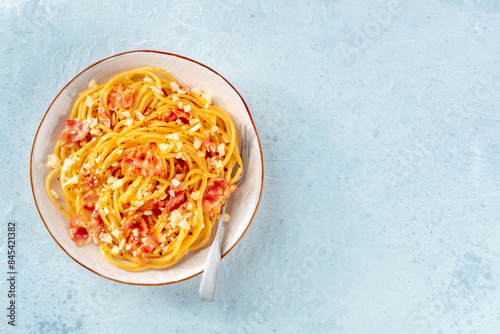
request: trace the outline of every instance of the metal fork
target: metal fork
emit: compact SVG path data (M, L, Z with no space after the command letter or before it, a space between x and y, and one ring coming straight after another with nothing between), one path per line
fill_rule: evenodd
M215 296L221 259L221 251L220 238L227 201L222 207L215 238L208 254L205 267L201 281L199 291L199 298L207 302L212 302ZM237 185L244 181L246 177L248 168L247 167L249 156L249 145L246 124L244 127L245 131L243 140L239 139L239 151L242 158L243 166L243 170L239 178L234 184ZM240 137L242 133L240 124Z

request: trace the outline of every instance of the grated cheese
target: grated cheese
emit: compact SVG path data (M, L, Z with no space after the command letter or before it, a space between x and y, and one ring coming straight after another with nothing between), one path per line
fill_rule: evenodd
M163 91L159 88L154 86L149 86L150 89L155 92L161 95L163 95Z
M193 143L193 145L195 149L199 149L201 147L202 141L201 141L197 139L195 139Z
M205 93L202 93L201 97L207 101L209 105L210 104L212 103L212 97L210 93L203 92Z
M190 211L193 209L193 204L190 202L188 202L186 206L186 208L189 212Z
M190 126L191 125L195 124L199 122L199 119L194 118L190 120L189 121Z
M56 200L59 199L59 197L57 193L52 189L50 189L51 193L55 200L56 198Z
M173 140L179 140L179 138L180 138L178 133L171 133L173 134L166 135L166 138Z
M189 230L190 228L190 226L186 219L184 219L177 225L180 227L184 229Z
M116 255L120 253L120 248L119 250L118 246L114 246L111 252L111 254L112 254Z
M211 131L213 132L217 132L219 129L215 124L213 127L212 125Z
M49 167L54 168L54 169L59 167L61 163L61 160L54 154L49 154L47 157L47 164L45 164Z
M112 190L115 190L122 186L124 183L124 179L119 179L119 180L113 183L110 187Z
M119 230L115 229L112 231L111 230L111 234L116 238L120 237L119 236Z
M127 240L123 239L120 241L119 248L121 250L124 248L126 241Z
M170 83L170 88L171 88L173 92L178 92L180 89L178 84L174 81L173 81L171 82Z
M147 82L151 82L154 80L152 78L148 77L144 77L143 81Z
M189 130L190 132L194 132L200 129L201 127L201 123L198 123Z
M106 233L105 233L101 235L101 241L105 242L106 243L112 243L112 238L110 234Z
M160 150L164 152L165 151L168 149L169 145L163 143L158 146Z
M187 104L189 105L184 106L184 111L186 112L190 112L191 110L191 105Z
M95 80L95 79L91 79L88 85L88 88L91 89L99 85L97 83Z
M172 96L172 100L175 101L179 101L180 99L177 95L173 95L175 96Z
M222 143L216 147L218 148L216 149L218 153L222 156L226 155L225 154L225 145Z
M197 95L201 96L202 94L202 92L200 88L194 87L196 88L192 88L191 91L192 92L196 94Z
M93 106L94 102L94 100L88 95L87 95L85 103L87 107L91 108Z
M192 193L191 194L191 198L195 200L197 200L201 199L202 195L200 190L196 191Z
M230 215L227 213L225 213L223 219L223 221L224 223L229 221L230 219Z
M62 186L65 187L68 185L77 184L78 182L78 175L74 175L74 176L67 180Z
M151 215L154 213L151 211L144 211L144 215L149 216L147 215Z

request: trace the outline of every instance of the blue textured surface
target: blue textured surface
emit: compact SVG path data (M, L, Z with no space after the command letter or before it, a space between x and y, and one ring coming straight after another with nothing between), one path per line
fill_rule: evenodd
M211 4L188 1L177 4L158 2L44 1L4 0L0 2L0 161L1 265L0 308L7 314L7 221L17 222L18 279L17 284L17 328L9 327L6 316L0 313L0 331L24 333L133 333L140 332L221 333L245 332L258 333L498 333L500 322L500 0L399 1L320 1L312 3L226 1ZM265 185L260 208L246 236L223 261L218 296L212 305L197 299L200 277L169 286L149 287L123 285L98 277L73 262L51 239L36 211L29 184L29 155L34 134L47 107L66 82L91 63L116 53L137 49L152 49L178 53L206 64L225 76L245 98L260 134L265 162Z

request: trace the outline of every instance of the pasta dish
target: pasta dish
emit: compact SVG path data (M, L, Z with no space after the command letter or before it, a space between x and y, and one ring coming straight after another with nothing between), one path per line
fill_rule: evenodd
M89 88L79 95L52 154L48 156L47 165L53 168L46 178L46 190L50 199L68 219L69 236L76 246L92 243L99 244L105 259L123 270L138 271L153 268L166 268L176 263L189 251L199 249L209 240L212 228L220 215L222 205L236 188L235 182L242 172L242 162L238 149L238 135L232 120L224 110L212 104L211 95L199 89L181 86L167 71L152 67L145 67L118 74L107 83L99 84L93 80L89 84ZM60 184L60 189L54 189L54 184ZM65 201L62 206L58 200Z

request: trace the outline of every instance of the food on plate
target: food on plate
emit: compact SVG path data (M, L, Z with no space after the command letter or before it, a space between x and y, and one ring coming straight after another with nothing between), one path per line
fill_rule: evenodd
M93 80L89 84L89 88L79 95L52 154L48 156L47 165L53 169L46 178L46 191L51 200L68 218L68 234L77 247L90 243L100 244L104 258L118 267L126 270L137 271L153 268L166 268L178 262L187 252L202 247L209 239L212 228L220 215L222 205L236 188L235 182L242 172L242 162L238 149L238 135L232 120L224 110L212 104L211 95L198 88L188 88L181 85L167 71L152 67L144 67L121 73L105 83L99 84ZM53 186L57 178L60 184L60 190ZM65 201L62 206L57 200Z

